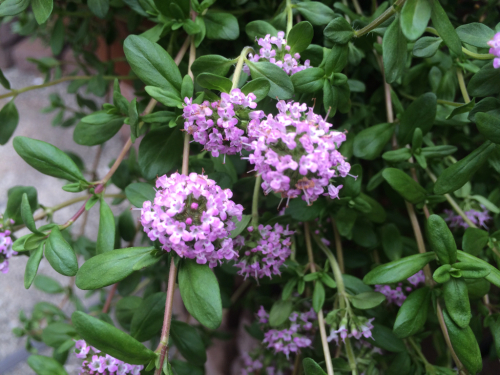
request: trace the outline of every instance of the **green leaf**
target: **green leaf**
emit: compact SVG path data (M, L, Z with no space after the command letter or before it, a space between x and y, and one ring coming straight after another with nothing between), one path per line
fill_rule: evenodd
M196 261L185 259L181 264L179 269L178 280L180 292L185 306L189 313L203 325L210 329L215 329L219 327L222 321L222 305L219 284L213 272L208 265L197 264Z
M136 230L136 222L133 217L130 210L125 210L119 215L118 222L118 229L121 237L126 241L131 241L135 238Z
M0 17L10 16L14 16L18 14L23 12L30 4L30 0L6 0L1 3L0 4Z
M431 248L436 254L441 264L452 264L456 262L457 258L457 247L453 236L445 221L440 216L433 214L428 218L426 226L427 232L427 238Z
M127 330L130 330L131 323L134 315L137 310L143 301L141 297L135 296L130 296L119 299L115 307L115 315L117 320L122 327Z
M172 367L177 375L204 375L205 373L204 369L191 363L178 360L173 359L175 360L170 360L170 363Z
M323 370L313 359L309 358L305 358L302 362L304 370L305 375L328 375Z
M293 310L293 303L289 300L285 301L281 300L277 300L273 305L270 311L269 316L269 323L271 327L275 327L279 326L287 321L289 317ZM324 293L324 288L323 291Z
M108 204L104 200L104 198L100 198L100 211L99 226L96 247L96 254L101 254L110 251L114 249L115 233L116 228L115 223L114 216Z
M398 228L395 224L391 223L384 225L381 229L381 237L382 247L387 257L392 261L402 258L401 257L403 249L403 244L401 239L401 235Z
M256 97L255 102L259 102L267 97L271 87L270 82L265 78L259 78L251 80L241 88L242 93L246 94L253 93Z
M236 40L239 36L239 27L238 22L235 16L231 14L227 13L211 12L205 14L203 18L205 22L206 30L206 38L214 40Z
M141 117L141 120L147 123L158 123L167 124L171 121L176 119L177 116L176 116L174 112L168 111L158 111Z
M449 264L445 264L437 268L433 274L433 279L438 283L443 284L450 280L451 274L450 276L450 271L452 266Z
M313 294L312 301L313 308L315 312L319 312L323 307L325 300L325 290L323 284L319 279L315 282Z
M457 253L457 257L460 262L465 262L469 264L476 264L480 266L488 268L490 272L485 278L491 283L500 288L500 271L496 268L488 263L474 256L462 251L458 250Z
M353 145L353 151L355 156L367 160L375 160L380 154L389 140L390 140L394 131L395 125L390 123L384 123L369 127L356 134Z
M129 103L127 99L121 94L121 91L118 79L114 79L113 99L113 103L119 110L122 114L128 114L129 110Z
M443 314L444 320L452 346L457 356L460 361L470 373L475 374L481 371L482 367L482 359L480 349L475 336L471 328L468 326L464 328L460 328L450 317L447 311L443 309Z
M463 54L462 53L462 45L460 39L457 34L455 30L446 13L438 0L431 0L432 10L431 19L433 24L440 36L448 47L457 57L461 58Z
M322 3L318 1L311 1L309 2L302 2L295 4L295 7L301 15L315 26L322 26L327 24L336 17L338 17L331 8Z
M124 50L127 60L135 74L147 85L155 86L164 89L180 93L182 84L182 77L177 66L174 61L170 56L160 45L151 42L145 38L135 35L130 35L125 39L124 46Z
M404 5L401 14L400 21L403 34L410 40L415 40L423 34L429 22L431 14L431 6L428 0L407 0Z
M38 275L37 277L36 275L34 282L34 286L38 289L44 292L51 294L56 294L61 293L65 290L62 287L59 282L47 276L43 275Z
M370 212L366 213L365 214L365 215L370 221L381 224L381 223L385 222L387 215L383 207L378 201L367 195L363 193L362 193L357 197L362 199L371 206L371 208Z
M193 73L195 77L204 72L210 73L221 76L225 76L229 71L232 66L236 63L237 59L231 60L219 55L206 55L202 56L195 60L191 68Z
M461 41L470 45L480 48L485 48L489 49L488 41L492 40L495 34L494 30L482 23L474 22L459 26L456 30L457 34Z
M306 205L308 203L301 199L291 199L287 208L284 214L291 215L293 219L300 221L308 221L313 220L319 216L321 211L323 207L317 203L310 206Z
M476 228L469 227L465 231L462 241L462 247L464 251L474 256L478 256L481 251L486 245L489 239L489 232Z
M470 306L468 295L467 286L464 280L451 277L450 280L443 285L443 295L447 311L452 319L459 327L464 328L468 327L470 320L472 316Z
M497 357L500 352L500 318L499 314L493 314L488 317L487 320L484 321L484 325L490 328L493 338L497 355Z
M401 162L406 161L412 156L411 150L405 147L400 149L385 152L382 156L383 159L391 163L397 163Z
M52 52L52 53L55 57L61 53L64 46L64 40L65 34L64 25L62 17L60 17L55 24L50 38L50 44Z
M410 143L416 128L420 128L423 135L427 134L432 127L436 116L437 106L437 99L435 93L427 93L422 95L412 102L402 115L399 129L398 140L400 144L404 145Z
M483 97L498 94L500 91L500 70L494 68L492 62L489 62L482 67L478 72L473 75L469 82L467 86L467 90L470 95L476 97Z
M62 322L53 322L48 325L43 331L41 336L44 343L50 347L57 348L69 340L72 340L77 334L74 328L69 324Z
M185 75L182 82L181 91L181 98L186 98L184 97L192 98L193 96L194 90L194 86L192 78L188 75Z
M480 146L466 157L444 170L438 178L435 184L434 189L435 194L443 194L450 193L459 189L467 182L471 179L474 174L487 159L491 153L495 150L496 145L487 140Z
M347 64L348 58L348 54L349 50L347 45L335 44L330 51L327 56L325 62L325 71L327 78L333 73L340 73L344 68Z
M177 320L172 320L170 335L175 345L184 358L191 363L198 366L203 366L207 359L204 344L200 335L196 329L188 324Z
M342 44L347 44L351 40L354 35L354 31L350 24L346 20L344 17L338 17L329 22L324 30L324 34L326 38L335 43Z
M422 328L426 322L431 299L431 290L427 287L423 287L412 292L403 303L398 312L393 329L395 335L400 339L412 336L418 333Z
M134 264L147 253L152 251L155 247L133 247L130 248L115 250L92 257L81 266L76 276L76 286L81 289L86 290L92 290L104 287L115 283L122 280L132 273Z
M97 17L101 18L105 18L109 10L109 0L87 0L87 4L92 13L94 13Z
M253 41L259 38L264 38L268 33L272 36L277 36L277 30L269 23L265 21L259 20L250 22L245 25L245 30L249 38Z
M405 69L407 54L407 41L402 31L398 20L394 20L387 29L384 36L382 45L383 49L383 61L386 78L386 82L390 84L398 80L402 75Z
M9 140L12 135L16 129L19 122L19 114L13 100L10 100L0 111L0 145L5 145Z
M490 201L484 197L480 195L471 195L470 198L475 200L481 204L479 205L485 206L485 208L495 214L496 214L500 213L500 209L494 204Z
M395 190L406 200L411 203L416 204L421 202L425 200L426 196L426 190L422 187L409 176L404 172L398 169L394 168L386 168L382 173L384 178L391 186Z
M71 319L74 326L79 335L90 345L109 355L126 362L130 364L145 364L156 357L155 353L148 349L142 344L129 335L110 324L86 314L78 311L73 313Z
M3 73L1 69L0 70L0 83L5 89L10 90L11 88L10 82L8 80ZM5 2L1 4L0 5L0 13L1 11L2 4L3 4L7 3Z
M40 355L32 355L28 358L27 362L31 369L38 375L67 375L67 373L63 366L57 361L52 358Z
M242 215L242 220L240 221L236 221L238 220L234 219L236 226L236 228L230 232L230 238L234 238L243 232L243 230L247 227L250 222L251 218L251 215Z
M38 270L41 260L43 256L43 249L44 243L42 242L36 250L31 251L30 256L27 262L24 277L24 285L26 289L30 288L34 280Z
M36 20L39 25L40 25L46 22L52 12L53 8L53 0L31 0L31 6Z
M313 93L322 89L325 82L325 73L322 68L314 68L305 69L296 73L291 76L291 80L293 84L294 88L297 93Z
M357 197L361 192L361 188L363 171L361 165L357 164L351 167L350 174L358 178L347 178L344 180L344 184L340 195L341 197L346 196L353 198Z
M423 37L418 39L414 45L413 50L413 54L415 57L426 58L432 57L438 50L442 42L442 38L430 37Z
M78 262L74 251L69 244L63 237L57 226L52 229L45 247L45 257L52 267L59 273L66 276L75 276L78 271Z
M162 104L168 107L178 107L182 106L183 102L182 101L179 93L173 90L152 86L146 86L145 89L148 94L156 100Z
M231 89L232 85L232 81L230 79L223 77L210 73L202 73L197 76L197 82L201 87L222 92L229 93Z
M473 100L468 103L463 105L459 107L454 108L451 113L447 116L446 117L447 120L452 118L458 115L463 113L467 113L471 111L474 107L476 103L475 102L475 97Z
M125 193L127 198L135 207L142 208L145 201L149 201L153 202L155 195L155 190L153 186L149 184L140 182L138 183L133 183L129 185L125 188Z
M43 174L76 182L85 180L79 168L67 154L56 147L45 142L25 137L19 136L14 138L13 146L16 151L23 159L23 160Z
M426 264L435 259L435 254L431 252L428 253L411 255L392 262L380 265L372 270L363 278L363 282L368 285L397 283L405 280L416 273L423 268Z
M382 293L376 292L365 292L349 297L349 300L355 308L362 309L370 309L375 307L381 304L386 298Z
M406 351L406 347L403 341L394 334L391 329L381 325L375 324L372 330L372 339L369 339L369 342L373 345L381 348L391 352L397 352L395 353Z
M136 310L131 321L130 328L130 335L141 342L147 341L151 339L156 335L161 333L165 310L166 294L163 292L157 292L145 298Z
M143 176L148 180L152 180L158 176L161 176L167 173L180 163L182 155L183 143L183 134L177 129L173 129L166 127L162 127L151 131L143 138L139 147L139 154L138 158L139 166Z
M290 46L290 55L304 51L311 43L314 35L314 31L312 25L306 21L302 21L293 26L288 34L287 39L287 45Z
M252 78L254 79L263 77L269 81L271 87L268 95L272 98L287 99L291 98L294 92L294 88L289 76L280 68L274 64L266 61L262 62L254 62L246 61L250 69Z
M29 201L28 196L25 192L22 196L21 207L21 216L23 221L26 226L31 232L39 234L43 234L43 233L37 230L35 222L33 218L33 216Z
M475 116L476 125L481 134L482 134L489 140L497 144L500 144L500 119L496 116L486 113L477 113Z
M477 279L484 278L489 275L491 271L489 267L482 265L474 263L461 262L453 264L453 268L460 270L461 275L465 279Z
M102 144L112 138L121 128L124 122L124 118L121 116L113 114L108 114L104 111L100 111L85 117L76 125L73 135L73 139L77 144L89 146Z

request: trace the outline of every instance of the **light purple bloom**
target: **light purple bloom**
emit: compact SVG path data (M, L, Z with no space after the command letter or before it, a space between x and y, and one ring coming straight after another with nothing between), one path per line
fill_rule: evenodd
M145 201L141 213L141 223L149 237L152 241L159 240L163 249L169 252L173 250L182 258L196 259L197 263L202 264L208 263L213 268L224 259L229 260L238 257L238 253L233 250L233 241L229 236L231 230L235 229L233 218L241 221L243 206L235 204L231 199L233 193L228 189L223 190L212 180L203 175L191 173L188 177L175 172L169 178L165 175L157 179L156 184L157 191L154 201Z
M493 39L488 42L488 44L491 48L490 47L489 53L495 55L496 57L493 61L493 65L495 69L496 69L500 68L500 32L499 32L494 35Z
M403 292L410 292L414 289L408 286L403 289L403 284L399 282L394 289L388 285L375 285L375 291L379 292L385 295L388 303L398 305L396 306L401 306L408 296ZM422 270L421 270L407 279L407 280L416 290L420 283L421 284L425 283L425 276Z
M6 231L0 232L0 272L4 273L4 274L8 272L9 268L9 263L8 259L12 257L13 255L17 255L17 252L13 251L12 246L13 242L10 236L11 232L8 230L4 230ZM2 230L1 225L0 230Z
M313 112L312 107L308 110L306 104L281 101L277 102L278 115L270 114L266 117L254 116L247 126L248 135L251 140L249 147L252 152L247 158L251 164L255 164L255 169L263 178L262 188L266 194L271 192L280 193L282 197L288 199L301 196L309 205L321 195L328 195L332 199L337 198L342 185L334 186L331 180L337 177L345 177L349 175L350 165L338 150L341 144L346 138L345 133L336 131L330 129L332 125Z
M486 222L490 221L492 218L490 215L488 210L483 206L480 207L484 210L482 211L471 209L465 212L465 214L469 220L477 226L482 228L488 229ZM461 227L465 229L469 227L469 226L460 215L457 214L452 210L445 209L444 212L447 215L444 220L449 224L450 228L457 228Z

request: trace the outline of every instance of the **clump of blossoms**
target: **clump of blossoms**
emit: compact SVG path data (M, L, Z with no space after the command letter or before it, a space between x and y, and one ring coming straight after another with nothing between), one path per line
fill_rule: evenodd
M273 349L275 354L284 353L288 360L290 353L297 353L300 348L304 348L311 347L312 341L312 337L313 323L317 317L312 307L310 310L304 313L292 312L289 318L289 328L279 330L277 329L270 329L264 332L264 338L263 343L266 344L268 349ZM265 310L263 306L261 306L257 314L259 323L263 324L267 324L269 319L269 315Z
M286 360L278 363L274 357L274 355L270 355L256 354L251 355L247 353L243 353L242 356L243 362L243 366L241 370L240 375L282 375L284 374L283 370L290 370L293 368L293 364Z
M492 40L489 41L488 44L491 48L489 49L489 53L495 55L496 57L493 61L493 65L495 69L496 69L500 68L500 32L496 33Z
M212 180L203 175L192 173L188 176L175 173L169 177L165 175L157 179L156 184L157 191L154 201L145 201L141 213L141 223L149 237L152 241L159 240L163 249L169 252L173 250L182 258L196 259L197 263L202 264L209 263L210 267L214 267L224 259L228 260L235 259L238 255L233 249L233 241L229 237L230 231L236 228L233 218L241 220L243 207L230 200L232 193L229 189L222 189Z
M486 229L488 229L486 222L492 218L488 210L483 206L482 207L483 211L472 209L465 211L465 214L470 221L479 227L483 227ZM461 216L457 214L452 210L447 209L443 211L447 215L444 220L448 223L450 228L468 228L469 226Z
M282 101L277 102L278 115L266 115L261 111L255 111L250 113L251 120L248 125L248 134L252 141L249 146L252 151L248 158L249 162L255 165L255 169L263 178L262 187L266 194L272 192L281 193L282 197L288 199L297 197L303 194L301 198L310 204L327 190L327 194L331 199L337 198L342 185L335 186L330 179L337 177L345 177L349 175L350 165L338 150L342 142L346 140L345 133L329 129L333 126L304 104Z
M288 46L285 38L285 32L279 31L276 37L267 34L264 38L260 38L256 41L260 47L259 54L249 54L249 61L255 62L262 61L268 61L276 65L285 71L288 75L292 75L298 72L311 67L309 60L306 60L302 66L300 63L300 53L290 54L290 46ZM250 69L245 63L243 70L245 73L250 74Z
M17 252L13 251L12 246L13 242L10 236L11 232L9 230L5 230L0 232L0 271L5 274L9 271L9 263L8 259L17 254ZM0 231L2 228L0 225Z
M404 291L410 292L414 289L409 286L403 287L403 283L398 283L394 289L387 285L375 285L375 291L379 292L385 295L388 303L398 305L396 306L401 306L407 297ZM425 276L422 270L408 278L407 281L416 289L420 284L425 283Z
M358 340L372 337L372 333L371 331L374 327L372 322L375 318L368 319L362 316L351 316L349 319L347 315L343 316L337 329L337 323L336 325L338 310L329 314L326 321L332 326L331 329L330 334L327 338L328 342L334 341L339 345L339 337L344 342L346 338L353 337Z
M75 353L77 358L85 358L79 371L79 375L103 374L104 375L124 375L128 374L133 375L139 375L145 366L140 365L134 365L128 364L107 354L106 355L102 354L99 350L89 345L83 340L77 340L75 346Z
M244 137L244 131L237 127L239 120L237 116L238 111L248 108L255 109L257 105L254 101L257 97L252 93L245 95L240 89L236 88L229 93L221 93L221 99L212 103L205 101L201 104L192 103L192 99L188 98L184 100L186 104L183 110L183 116L185 120L184 127L185 131L192 135L194 140L204 146L204 149L211 152L212 156L217 157L220 153L231 155L241 152L244 143L248 142L248 138Z
M234 266L240 268L238 274L246 277L251 276L257 279L262 278L266 276L272 279L272 275L280 275L281 273L279 269L290 255L291 238L290 236L295 233L277 223L273 227L269 225L259 225L256 232L252 226L246 228L250 234L246 240L243 236L236 237L234 241L235 247L239 246L240 252L240 259ZM250 243L256 246L245 246Z

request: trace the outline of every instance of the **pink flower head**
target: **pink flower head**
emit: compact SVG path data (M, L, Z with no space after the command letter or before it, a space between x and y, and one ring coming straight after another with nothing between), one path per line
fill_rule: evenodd
M9 263L8 259L12 257L13 255L17 255L17 252L13 251L12 246L13 242L10 236L11 232L8 230L4 230L6 231L0 232L0 272L6 274L9 269Z
M158 178L156 184L157 192L153 202L148 201L144 202L141 212L141 222L149 238L154 241L158 240L161 244L163 249L169 252L173 250L181 257L194 259L201 264L209 263L210 267L214 267L224 259L229 260L239 256L233 249L232 239L228 238L231 230L235 228L234 219L241 220L243 207L230 200L232 193L229 189L223 190L212 181L203 175L191 173L188 177L175 172L169 178L165 175Z
M491 48L490 47L489 53L496 56L493 61L493 65L495 69L496 69L500 68L500 32L499 32L494 35L493 39L488 42L488 44Z

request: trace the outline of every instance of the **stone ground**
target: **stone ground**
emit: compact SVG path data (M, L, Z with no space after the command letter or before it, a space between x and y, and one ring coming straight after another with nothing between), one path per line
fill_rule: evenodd
M19 326L18 312L23 309L29 316L34 305L42 300L51 302L57 305L61 302L62 295L48 295L32 287L27 291L23 285L23 278L27 257L21 256L11 258L9 274L0 274L0 354L0 374L17 375L34 374L24 362L4 372L7 366L6 359L11 363L14 357L21 358L26 338L15 338L11 332L13 328ZM14 135L23 135L46 141L64 150L70 149L83 158L86 168L91 169L98 147L77 146L72 140L73 128L52 127L51 122L53 114L40 114L40 109L47 106L49 93L58 92L63 98L66 91L65 84L44 89L27 92L17 97L15 102L20 115L20 122ZM75 197L75 194L64 192L60 187L64 185L64 181L39 173L24 162L13 149L12 139L5 145L0 147L0 213L5 210L8 189L16 185L35 186L38 192L39 203L49 207ZM124 142L120 137L116 137L105 144L97 171L98 176L104 176L108 169L106 164L117 156ZM14 69L8 69L3 71L14 89L40 83L41 78L35 74ZM38 273L53 277L64 286L68 284L70 278L57 274L43 259ZM96 238L98 223L98 210L93 209L90 213L85 232L90 238ZM76 204L54 213L55 221L61 223L70 218L80 206ZM69 361L68 374L76 374L75 361ZM66 304L65 311L70 314L72 310L71 304ZM75 224L74 230L80 231L81 220ZM69 96L67 106L75 105L70 102L73 96ZM51 351L47 349L41 352L46 355L50 355ZM0 108L6 103L5 99L0 101ZM79 291L79 296L83 298L84 292ZM0 94L5 92L2 87Z

